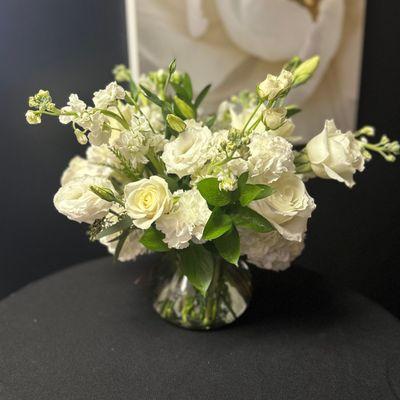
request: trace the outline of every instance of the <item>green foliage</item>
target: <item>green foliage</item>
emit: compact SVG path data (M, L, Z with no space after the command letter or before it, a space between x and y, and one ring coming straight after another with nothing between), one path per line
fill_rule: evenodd
M118 232L123 231L131 227L132 223L131 219L128 215L124 215L118 222L106 228L96 235L95 239L98 240L104 237L114 234Z
M234 265L238 265L238 261L240 256L240 240L239 235L236 228L232 227L230 230L223 235L215 239L214 243L219 253L225 260Z
M232 193L227 191L219 190L219 182L217 178L206 178L198 183L197 187L202 196L210 205L215 206L221 207L227 205L231 202L232 198Z
M301 112L301 110L298 106L294 105L290 105L286 106L286 117L289 118L295 115L300 112Z
M255 200L259 200L269 196L273 193L273 189L268 185L256 184L245 184L243 188L240 189L239 201L242 206L246 206Z
M203 236L203 240L213 240L221 236L231 229L232 225L232 219L225 213L223 209L216 207L213 211L204 229Z
M142 85L140 85L140 87L142 90L146 98L150 101L162 108L164 103L157 95L153 93L148 89Z
M164 252L169 251L167 244L163 241L164 237L165 237L163 233L159 231L155 228L151 227L145 231L139 241L142 244L148 249L152 251L159 252Z
M273 225L262 216L253 210L247 207L237 206L233 206L230 211L230 215L233 221L236 226L241 227L252 230L257 232L264 233L270 232L274 230Z
M214 259L212 254L201 245L190 244L189 247L179 251L178 255L181 259L181 264L182 272L188 279L192 285L204 295L209 287L214 273Z
M210 90L211 86L211 84L209 84L203 88L197 97L194 104L195 108L197 109L200 105L204 99L207 95L209 90Z

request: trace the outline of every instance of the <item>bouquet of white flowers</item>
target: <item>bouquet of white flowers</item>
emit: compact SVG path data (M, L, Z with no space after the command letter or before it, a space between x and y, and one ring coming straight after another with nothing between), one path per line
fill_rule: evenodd
M71 94L66 106L59 108L54 104L48 91L41 90L29 99L30 109L25 116L30 124L39 124L43 115L57 116L62 124L71 124L78 142L83 145L90 143L85 158L74 157L62 175L60 188L53 199L57 210L72 220L89 224L89 238L102 242L120 261L129 261L146 252L165 252L172 256L178 266L179 274L175 284L182 288L182 278L192 289L192 294L181 299L172 288L162 290L156 308L163 316L185 326L207 328L234 320L246 307L231 299L235 288L247 304L249 285L242 287L247 275L232 278L241 259L259 267L278 271L286 269L303 249L307 222L315 208L314 200L307 192L304 182L313 177L336 180L350 187L354 185L354 172L364 170L365 161L371 159L371 151L379 152L387 161L394 161L400 150L398 141L390 142L385 135L374 145L366 138L374 135L373 127L365 127L355 132L341 132L332 120L326 121L323 130L303 147L296 150L292 117L301 110L294 105L285 105L285 100L290 91L310 79L318 65L318 56L303 62L296 57L286 64L278 76L270 75L252 92L243 92L220 105L216 115L203 115L200 106L210 88L209 84L195 98L189 74L176 71L176 61L171 62L169 68L144 75L136 84L126 66L120 65L114 69L115 81L93 94L93 106L88 106L75 94ZM126 83L128 90L120 85Z

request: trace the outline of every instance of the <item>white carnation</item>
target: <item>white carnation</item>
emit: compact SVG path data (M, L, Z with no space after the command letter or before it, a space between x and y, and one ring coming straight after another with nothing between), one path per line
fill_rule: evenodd
M112 169L106 166L93 164L86 159L79 156L74 156L70 161L68 166L63 173L61 179L61 185L63 186L72 180L78 178L85 177L83 176L101 177L108 178L112 171Z
M77 222L84 222L90 224L106 215L111 205L111 203L102 199L92 192L89 188L93 185L107 188L113 190L112 185L110 181L104 178L88 176L86 176L72 180L68 182L58 190L54 197L54 204L57 210L62 214L66 216L70 219Z
M287 240L276 231L268 233L257 233L244 230L240 230L240 238L241 254L247 255L247 260L258 267L276 271L282 271L290 267L292 261L300 255L304 248L304 242L291 241Z
M271 184L274 191L272 195L263 199L251 202L249 207L263 216L271 223L284 238L293 241L302 241L307 228L307 222L315 208L315 204L313 199L307 192L303 181L296 175L290 173L286 173L279 179Z
M250 175L252 177L260 176L263 182L270 183L278 179L283 173L295 171L294 161L294 157L291 144L285 139L279 136L275 136L267 132L263 132L261 133L254 133L251 138L248 148L249 146L250 155L248 159Z
M164 152L161 157L165 164L168 173L172 173L177 175L181 178L194 173L204 165L210 157L210 150L212 138L212 133L208 128L193 120L188 120L186 123L186 130L180 133L178 137L165 145Z
M102 109L106 109L109 105L113 104L117 99L121 100L125 98L125 92L124 88L119 85L115 82L111 82L111 83L107 85L105 89L99 90L94 93L93 102L96 108Z
M164 241L168 244L168 247L172 248L181 249L189 246L189 241L195 239L200 241L202 237L204 228L211 214L206 202L197 189L192 189L184 192L180 191L175 193L178 197L177 201L170 212L161 216L156 223L157 229L164 233L165 237Z

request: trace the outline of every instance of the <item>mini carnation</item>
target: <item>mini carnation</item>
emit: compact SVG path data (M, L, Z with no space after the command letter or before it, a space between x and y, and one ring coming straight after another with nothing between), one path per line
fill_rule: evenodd
M113 104L117 100L121 100L125 98L125 92L124 88L119 85L115 82L111 82L111 83L107 85L105 89L99 90L94 93L93 102L96 108L102 109L106 109L109 105Z
M249 165L249 169L251 177L260 177L266 183L270 183L278 179L285 172L295 172L294 157L291 144L283 138L266 132L262 133L254 133L251 137L249 146L250 155L248 159Z
M247 260L252 264L256 265L257 267L276 271L282 271L288 268L294 259L300 255L304 248L304 242L291 241L287 240L281 235L275 231L268 233L260 233L252 232L242 229L244 230L240 230L240 238L241 254L247 255Z
M161 216L156 223L157 229L164 233L165 237L164 241L167 243L169 248L183 249L189 246L189 240L195 240L200 241L202 237L204 228L211 214L206 202L197 189L193 189L186 191L179 191L174 194L178 199L170 212Z

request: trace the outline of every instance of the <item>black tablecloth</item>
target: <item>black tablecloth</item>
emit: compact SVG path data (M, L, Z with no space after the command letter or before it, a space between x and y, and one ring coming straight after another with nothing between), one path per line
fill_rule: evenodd
M255 293L250 309L238 322L226 328L210 332L199 332L180 329L163 321L153 312L148 284L151 266L161 261L155 257L144 257L133 265L113 265L109 257L74 267L32 284L0 302L0 400L155 399L352 399L400 399L400 324L394 317L373 302L355 293L335 288L318 275L298 267L279 274L261 271L255 274Z

